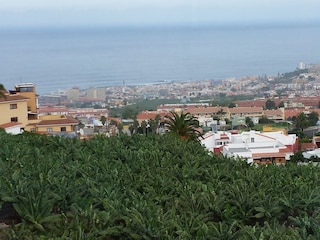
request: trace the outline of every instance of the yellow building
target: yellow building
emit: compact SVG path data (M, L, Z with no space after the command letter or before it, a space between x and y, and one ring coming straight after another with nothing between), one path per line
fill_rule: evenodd
M0 98L0 125L9 123L13 122L20 123L22 128L23 130L28 123L28 118L27 103L29 99L29 98L26 97L14 92L10 92L4 91L4 96Z
M39 118L39 122L35 124L34 128L31 128L30 131L40 133L52 134L57 133L68 133L75 132L75 126L78 125L78 120L77 120L73 118L67 117L63 115L45 115L47 116L42 116Z
M28 119L31 120L35 120L39 117L37 117L38 113L38 96L36 93L36 85L32 83L22 83L15 85L15 92L19 94L21 96L27 97L28 99L27 103Z
M4 93L4 97L0 97L0 126L7 127L13 127L13 122L15 126L21 126L21 129L27 131L40 133L53 134L59 133L60 134L71 133L75 134L75 126L78 125L78 120L68 117L64 115L49 115L38 117L38 103L35 84L31 83L23 83L15 85L15 90L7 92L6 90L2 91Z

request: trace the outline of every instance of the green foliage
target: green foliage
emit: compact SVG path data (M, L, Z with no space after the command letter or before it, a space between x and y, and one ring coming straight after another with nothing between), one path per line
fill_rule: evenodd
M308 122L308 125L311 126L315 126L319 119L319 115L318 112L314 112L314 111L310 113L307 118Z
M266 105L265 108L269 110L274 109L275 109L276 105L275 107L275 102L273 100L269 99L266 101Z
M22 218L22 222L0 230L1 239L245 239L320 239L320 169L311 165L299 166L295 164L259 166L249 165L244 161L230 159L209 154L198 143L191 141L182 141L168 134L161 136L156 134L108 137L98 136L90 140L82 140L26 134L16 136L0 133L0 202L13 202L16 210Z
M297 69L291 72L285 73L278 76L275 80L276 83L291 83L293 78L295 77L299 77L299 75L303 73L307 73L308 71L308 69Z
M213 102L212 101L212 106L219 106L224 107L228 106L231 107L235 107L235 103L233 102L240 100L249 100L254 99L255 96L253 95L234 95L228 96L224 93L219 93L219 95L215 96L215 98Z
M120 108L111 108L109 113L111 117L120 117L124 119L134 119L139 112L146 110L156 110L158 105L165 104L175 104L180 102L180 100L176 99L152 99L154 100L146 99L137 99L135 104L125 106Z
M0 98L6 98L6 96L4 92L5 92L5 88L3 84L0 84Z
M282 101L278 104L278 108L281 108L285 107L284 102Z
M306 160L303 155L301 151L299 151L294 154L295 155L290 156L290 162L296 163L301 162L305 162Z
M189 113L185 113L183 112L179 113L172 111L171 110L170 115L166 116L165 125L169 132L169 134L173 134L183 140L195 140L197 141L201 134L197 129L199 126L199 121Z
M250 128L254 127L254 124L251 118L250 117L246 117L245 120L245 122L248 128Z
M103 126L104 126L107 120L105 116L101 116L100 120Z
M269 120L266 116L262 116L259 120L259 123L262 124L269 124L274 123L274 121L270 119Z
M307 117L304 112L301 112L297 117L295 123L296 128L301 130L302 132L304 128L308 127L308 122Z

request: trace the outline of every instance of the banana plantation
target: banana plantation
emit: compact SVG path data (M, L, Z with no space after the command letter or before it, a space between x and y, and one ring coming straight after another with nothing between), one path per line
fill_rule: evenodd
M320 239L320 168L312 165L301 166L291 163L281 166L272 165L262 166L249 165L241 159L229 159L209 154L198 142L181 140L169 134L161 136L155 135L121 135L109 138L98 136L90 140L83 140L27 134L13 136L0 132L0 239L104 239L108 240L121 239L249 239Z

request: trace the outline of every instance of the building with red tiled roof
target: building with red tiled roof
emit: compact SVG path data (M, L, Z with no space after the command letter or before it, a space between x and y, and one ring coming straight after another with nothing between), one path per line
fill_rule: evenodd
M264 111L262 107L236 107L234 108L229 108L229 119L233 119L235 117L249 117L251 118L255 117L259 118L263 116L264 115Z
M12 134L14 135L22 133L21 128L22 128L22 124L17 122L8 122L10 123L2 124L0 125L0 129L4 129L6 133Z
M310 151L315 149L318 148L315 142L311 142L309 143L301 143L300 146L300 150L303 151Z
M283 120L285 119L284 110L283 108L279 109L269 110L264 110L264 114L268 119L275 120Z
M41 133L51 134L58 133L74 133L75 131L75 126L78 125L78 120L75 119L71 117L69 117L62 115L49 115L45 116L40 116L38 121L34 122L35 123L30 123L30 128L32 132Z
M67 107L63 106L43 106L38 109L38 110L39 115L68 115L69 111L69 109Z
M289 160L291 155L293 155L298 149L298 137L294 134L286 134L282 131L274 132L262 132L252 131L239 133L225 132L220 131L215 133L211 132L207 133L201 141L201 142L210 152L219 153L219 152L228 157L232 157L236 158L238 157L247 159L248 163L262 163L260 164L273 163L282 164Z
M284 111L284 115L285 119L292 118L292 117L296 117L301 113L305 111L305 108L293 108L295 109L289 108L291 109L285 108Z
M107 118L109 114L109 110L105 108L96 109L94 108L72 108L74 109L69 109L67 115L75 118L80 117L87 117L85 118L95 117L99 119L103 116Z
M140 124L144 121L148 122L148 121L152 119L156 119L157 116L160 116L160 121L164 119L165 116L169 114L169 112L165 111L142 111L136 116L137 120L139 123Z

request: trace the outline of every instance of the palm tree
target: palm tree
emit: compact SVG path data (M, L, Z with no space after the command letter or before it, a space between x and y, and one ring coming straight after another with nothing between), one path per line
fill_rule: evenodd
M304 127L305 129L308 125L308 123L307 118L304 112L300 112L302 113L298 114L295 124L296 124L296 128L301 130L303 133Z
M0 98L3 98L1 97L6 98L5 91L6 93L6 91L3 84L0 84Z
M199 121L193 116L188 112L187 113L181 112L182 113L177 113L171 110L170 115L165 116L165 125L167 129L168 129L170 133L178 135L182 140L198 140L198 137L202 135L201 134L197 129L199 126Z

